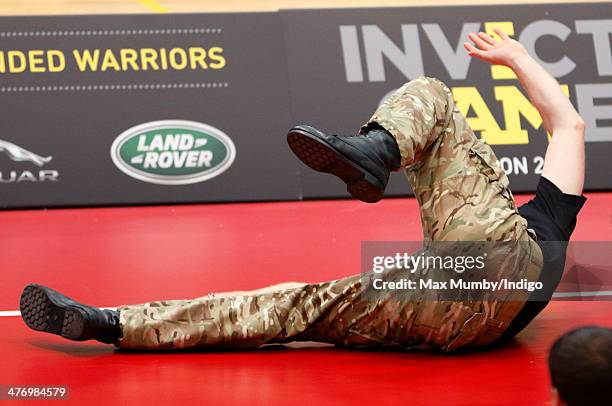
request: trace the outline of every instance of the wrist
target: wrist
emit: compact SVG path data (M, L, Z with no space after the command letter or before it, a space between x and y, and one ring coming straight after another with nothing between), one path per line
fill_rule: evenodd
M527 63L532 59L530 55L526 52L522 53L519 53L513 56L509 59L508 65L511 69L515 71Z

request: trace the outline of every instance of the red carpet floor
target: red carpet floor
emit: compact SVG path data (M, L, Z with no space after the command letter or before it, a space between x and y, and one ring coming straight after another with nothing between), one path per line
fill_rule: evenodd
M30 282L46 284L90 305L107 306L158 299L187 298L220 291L250 289L285 281L324 281L360 272L360 243L364 240L419 240L421 232L416 202L411 199L388 199L374 206L352 201L332 201L0 212L0 265L3 280L0 289L0 311L17 310L21 287ZM143 404L321 404L498 405L541 405L550 403L545 354L553 340L569 328L587 324L600 324L612 327L612 298L598 301L553 301L543 313L508 346L493 351L449 356L428 352L372 352L343 350L332 348L273 348L248 352L204 353L117 353L112 347L94 343L74 343L28 330L19 317L0 317L0 384L69 385L70 403ZM612 193L590 194L574 236L574 240L612 241ZM528 197L518 196L521 203Z

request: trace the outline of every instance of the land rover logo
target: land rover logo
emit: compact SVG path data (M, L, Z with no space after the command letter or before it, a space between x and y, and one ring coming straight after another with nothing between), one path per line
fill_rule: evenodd
M209 125L197 122L180 120L161 120L147 123L130 128L116 138L111 147L111 157L116 166L127 175L145 182L167 185L183 185L201 182L219 175L230 167L235 158L235 147L231 139L224 133L218 129Z

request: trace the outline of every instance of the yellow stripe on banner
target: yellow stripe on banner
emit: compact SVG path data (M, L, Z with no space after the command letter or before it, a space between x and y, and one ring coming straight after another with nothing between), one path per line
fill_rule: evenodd
M140 3L155 13L167 13L168 9L160 4L155 0L138 0L139 4Z

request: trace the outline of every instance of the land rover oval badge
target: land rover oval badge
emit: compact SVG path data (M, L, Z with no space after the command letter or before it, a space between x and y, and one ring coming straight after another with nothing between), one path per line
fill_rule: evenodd
M210 125L193 121L177 120L163 120L145 123L126 130L116 138L111 147L111 157L115 165L126 174L141 181L165 185L182 185L200 182L216 177L228 169L235 159L236 151L233 142L224 132Z

